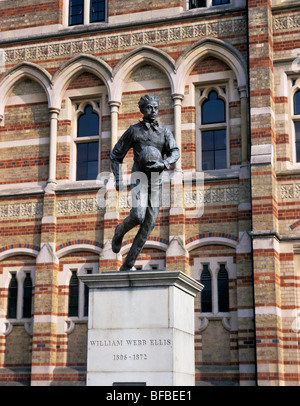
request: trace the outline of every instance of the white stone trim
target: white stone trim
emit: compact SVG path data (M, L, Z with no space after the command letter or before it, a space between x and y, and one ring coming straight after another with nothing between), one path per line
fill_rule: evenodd
M215 244L228 246L235 249L238 243L236 241L225 238L219 237L208 237L206 238L200 239L192 242L186 245L186 248L189 252L199 247L204 246L210 244Z
M102 251L102 248L95 246L87 244L75 244L63 248L57 251L56 250L56 254L57 258L60 258L71 253L78 251L87 251L92 252L96 254L100 255Z

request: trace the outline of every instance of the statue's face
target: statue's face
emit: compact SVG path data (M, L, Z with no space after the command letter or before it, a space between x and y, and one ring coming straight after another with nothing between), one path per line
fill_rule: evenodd
M154 101L152 101L144 107L142 112L145 118L150 121L154 121L157 117L158 112L159 108L158 103Z

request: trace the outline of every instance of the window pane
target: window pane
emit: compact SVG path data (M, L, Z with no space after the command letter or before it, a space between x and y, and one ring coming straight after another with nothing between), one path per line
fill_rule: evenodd
M225 4L229 4L230 2L230 0L213 0L212 4L213 6Z
M190 0L190 8L197 8L206 7L206 0Z
M295 132L296 150L296 162L300 162L300 122L295 122Z
M97 142L90 142L92 143L88 143L88 161L98 161L98 147L99 143Z
M209 94L208 98L209 99L202 103L202 125L209 124L225 122L226 120L225 108L225 104L223 100L219 99L218 96L217 92L213 91L212 90Z
M78 143L77 146L77 162L86 162L88 159L88 143Z
M23 286L23 318L29 318L33 315L31 313L32 311L32 281L29 273L28 273L25 278Z
M16 278L16 274L12 274L11 279L8 290L8 299L7 314L7 318L10 318L15 319L17 315L17 301L18 287L18 283Z
M295 93L294 98L294 115L300 115L300 90L299 90Z
M299 162L300 162L300 141L296 142L296 161Z
M94 162L88 162L87 165L87 180L95 180L97 178L98 172L98 162L92 161Z
M213 170L214 168L214 151L203 151L202 154L202 170L206 171L207 170Z
M80 181L83 180L87 180L87 166L86 162L77 162L77 169L76 180Z
M300 141L300 122L295 122L295 136L296 142L299 141Z
M76 180L96 180L98 173L98 162L99 146L99 142L92 142L88 143L77 143L77 167Z
M89 105L85 108L84 112L78 119L77 137L95 136L99 135L99 118L98 114L94 113L92 107Z
M71 316L78 316L78 304L79 300L78 296L79 292L79 282L76 271L72 271L72 274L69 285L69 308L68 315Z
M84 0L70 0L69 7L69 25L72 25L83 24L84 6Z
M225 129L223 130L218 130L214 131L215 149L218 150L226 149L226 131Z
M220 264L220 269L218 273L218 308L219 312L229 312L229 283L228 274L224 264Z
M211 275L208 268L208 265L203 265L203 270L201 276L201 282L204 286L204 287L201 293L201 312L212 312L212 298Z
M227 167L226 150L221 150L219 151L215 151L215 165L214 169L218 170L219 169L224 169Z
M93 22L97 22L104 21L105 19L105 0L91 0L91 12L90 21Z
M226 130L217 130L213 131L202 131L202 170L226 169L227 165L226 137Z
M214 148L214 132L212 131L203 131L202 134L202 150L205 151L212 151Z

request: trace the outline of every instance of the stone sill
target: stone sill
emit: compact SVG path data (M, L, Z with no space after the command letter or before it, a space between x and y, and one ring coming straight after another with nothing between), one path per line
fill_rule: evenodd
M300 4L300 1L298 0L291 0L287 1L283 2L285 3L272 5L271 8L273 12L287 10L289 11L295 8L299 8Z

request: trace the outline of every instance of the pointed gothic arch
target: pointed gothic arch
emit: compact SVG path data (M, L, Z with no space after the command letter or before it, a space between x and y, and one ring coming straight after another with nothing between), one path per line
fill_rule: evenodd
M184 94L184 90L187 79L194 66L202 60L209 56L215 57L226 63L232 70L235 74L238 84L238 88L245 88L247 85L247 66L243 56L239 51L230 44L222 40L211 38L207 38L197 42L188 48L177 60L175 66L176 71L175 82L175 93Z
M88 72L93 74L102 80L107 88L109 101L111 98L112 76L112 71L109 65L104 61L98 58L88 55L79 55L62 65L58 71L54 74L53 79L53 89L51 93L51 107L60 109L62 100L64 93L68 86L70 82L84 72Z
M33 63L27 62L22 62L11 69L1 78L0 83L0 118L4 116L4 112L7 100L15 84L20 80L24 78L28 78L38 83L42 87L46 94L48 103L48 106L50 106L51 100L51 94L52 84L51 75L43 68Z
M172 94L174 90L175 61L165 52L153 47L148 46L144 46L133 51L124 57L115 67L113 71L113 85L112 100L121 102L122 95L126 79L137 67L144 63L147 63L154 66L163 72L167 76L171 89Z

